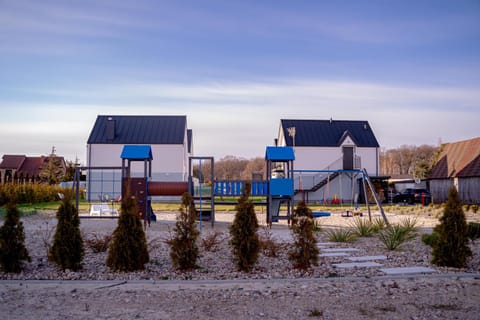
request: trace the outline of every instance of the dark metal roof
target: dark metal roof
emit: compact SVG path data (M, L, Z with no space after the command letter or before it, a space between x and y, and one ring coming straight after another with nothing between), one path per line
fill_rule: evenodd
M369 121L334 120L304 120L282 119L281 125L287 146L293 146L293 138L288 135L288 128L295 127L295 146L330 147L340 146L348 134L358 147L379 147L378 142L368 122Z
M0 169L11 169L18 170L26 159L26 155L5 155L2 157L2 161L0 164Z
M480 177L480 138L473 138L473 139L450 143L444 145L437 162L433 167L428 179L441 179L457 177Z
M186 116L113 116L99 115L90 134L87 143L90 144L183 144L185 140L186 124Z

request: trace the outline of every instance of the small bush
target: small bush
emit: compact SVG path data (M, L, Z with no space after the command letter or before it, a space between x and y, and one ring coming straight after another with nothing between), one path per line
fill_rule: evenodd
M260 249L259 239L257 234L258 222L253 204L249 199L251 189L251 185L247 183L243 194L239 199L235 208L236 212L233 223L230 228L230 244L232 248L233 259L240 271L250 272L250 271L257 262Z
M418 226L417 228L418 223L418 219L416 217L412 218L411 217L407 217L400 220L400 226L406 229L406 231L412 233L416 233L418 230Z
M368 219L364 219L360 218L356 217L358 218L354 218L353 223L351 226L357 236L362 237L368 237L372 236L375 232L375 228L374 230L373 225Z
M383 231L379 233L379 238L381 242L385 245L388 250L395 250L400 246L406 241L413 239L415 236L415 231L409 227L404 226L400 225L390 225L383 230Z
M210 234L203 238L202 239L202 247L203 247L205 251L214 252L218 249L218 245L225 240L221 237L222 233L217 231L215 232Z
M341 228L339 229L327 230L326 233L329 241L336 242L351 242L355 241L357 237L355 232L349 228Z
M20 273L22 269L23 261L31 261L30 257L24 243L25 239L23 224L19 218L19 212L15 204L9 203L6 209L6 215L4 223L2 227L0 227L0 267L6 272Z
M94 234L92 238L87 238L85 241L87 246L95 253L97 253L106 252L109 246L112 239L112 235L104 235L103 237L95 235Z
M316 220L314 220L313 232L318 233L322 231L323 229L321 225L320 221Z
M272 235L269 229L268 228L264 228L264 233L260 236L259 241L260 245L260 249L263 254L268 257L277 257L280 246L272 237Z
M439 238L433 247L432 255L433 255L432 263L441 266L454 267L459 268L466 267L468 257L472 255L471 249L468 246L468 233L466 219L464 212L463 212L458 193L455 187L452 187L442 216L440 219L440 224L435 228L439 235Z
M289 259L293 264L295 268L304 269L308 269L312 265L318 265L318 258L319 250L316 245L316 240L313 233L314 223L312 212L307 206L305 202L301 200L298 204L294 212L292 219L292 231L294 240L294 244L289 252Z
M110 245L106 263L111 270L126 272L145 269L145 264L149 261L149 256L145 233L140 218L137 213L137 207L135 198L130 195L127 190L127 195L122 198L120 213L117 226L113 233L112 240Z
M374 219L372 223L373 232L376 233L380 232L381 231L387 227L387 224L383 218L378 218L378 217Z
M196 268L198 264L196 264L199 254L197 243L197 239L199 235L199 232L196 226L196 218L197 214L195 208L192 196L188 193L184 193L182 196L182 205L180 209L180 214L177 218L177 221L174 230L175 236L167 242L170 246L170 256L175 267L181 270L186 270Z
M438 241L439 237L438 233L434 231L430 234L423 234L421 239L423 243L431 247L433 247L436 243Z
M72 202L72 193L64 189L64 195L56 216L58 220L55 233L52 247L50 249L48 258L63 270L70 269L75 271L82 268L82 262L84 254L83 241L80 231L80 220L76 208Z
M472 222L471 222L467 224L468 236L469 237L471 241L473 241L479 238L480 238L480 223Z

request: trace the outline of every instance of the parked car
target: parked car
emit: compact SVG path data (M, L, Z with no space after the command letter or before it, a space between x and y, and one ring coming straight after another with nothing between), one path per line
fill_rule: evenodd
M427 205L431 203L431 195L429 191L425 189L407 188L398 193L394 194L392 202L395 203L400 203L413 204L417 203Z

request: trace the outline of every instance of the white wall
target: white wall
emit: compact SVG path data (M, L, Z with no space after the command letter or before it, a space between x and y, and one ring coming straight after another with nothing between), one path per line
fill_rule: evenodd
M322 170L327 169L334 170L343 169L343 163L342 159L343 155L341 147L295 147L295 160L294 165L295 169L312 170ZM377 161L378 156L376 148L361 148L355 147L355 154L361 158L361 169L366 168L369 175L374 176L378 175Z
M153 158L152 163L152 173L179 173L183 175L186 173L188 164L186 150L183 145L152 145L152 154ZM93 144L88 146L87 159L88 166L122 166L122 160L120 156L124 146L120 144ZM143 171L143 162L139 162L132 165L132 172Z

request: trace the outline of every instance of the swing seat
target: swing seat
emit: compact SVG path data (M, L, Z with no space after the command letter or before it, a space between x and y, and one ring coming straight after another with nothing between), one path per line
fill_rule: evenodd
M312 212L313 217L316 218L323 217L327 217L331 216L331 213L329 212L324 211L321 211L317 212Z

